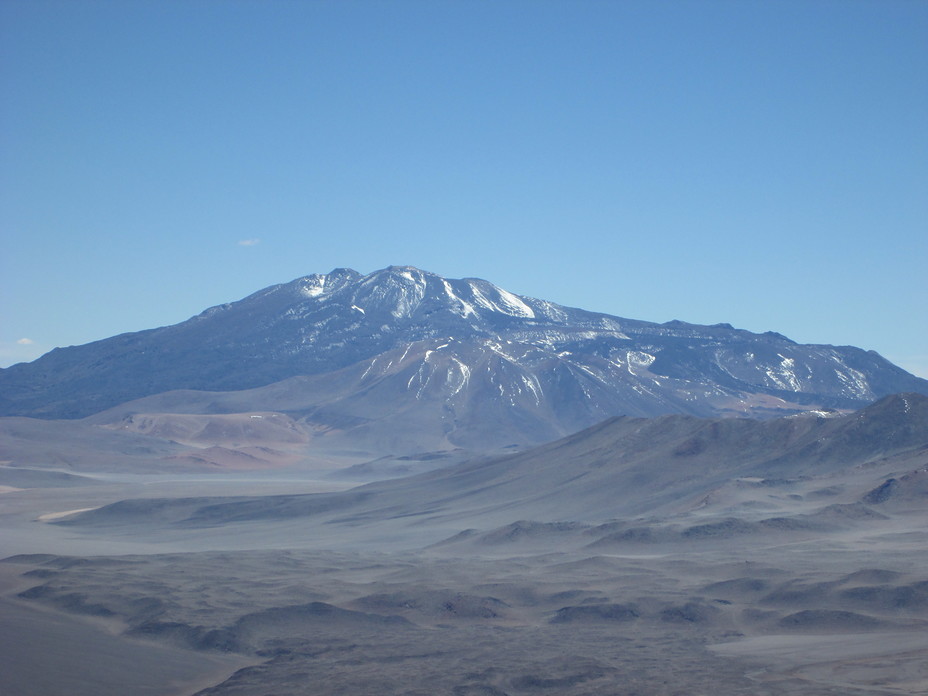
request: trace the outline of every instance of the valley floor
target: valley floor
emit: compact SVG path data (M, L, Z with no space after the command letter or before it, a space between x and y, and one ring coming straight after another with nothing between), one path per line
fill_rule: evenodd
M686 541L599 543L589 527L519 523L491 533L473 532L434 544L447 530L396 536L391 544L364 525L338 527L306 523L248 531L247 542L234 543L236 525L205 527L182 537L134 535L128 528L87 531L35 521L40 515L86 507L140 491L110 483L110 489L35 489L4 494L0 613L4 627L0 644L1 691L26 696L125 694L221 696L368 694L477 695L798 695L928 694L928 579L925 575L928 534L915 518L840 535L724 537ZM160 494L197 489L164 481L154 485ZM229 481L218 485L226 493L252 485Z

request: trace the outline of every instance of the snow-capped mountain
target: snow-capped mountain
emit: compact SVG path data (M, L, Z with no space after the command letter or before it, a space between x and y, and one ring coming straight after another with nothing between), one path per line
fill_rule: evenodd
M84 417L129 401L173 390L252 391L236 395L218 395L185 397L215 412L261 408L313 417L314 422L367 432L371 438L426 430L446 444L464 446L544 442L615 415L648 416L675 412L709 416L729 414L770 415L812 408L855 408L891 393L906 391L928 393L928 381L914 377L874 353L851 347L800 345L776 333L755 334L725 325L703 326L677 322L658 324L585 311L517 295L479 279L449 279L411 267L391 267L364 275L348 268L312 275L265 289L237 302L214 307L182 323L54 351L33 362L0 370L0 414L59 418Z

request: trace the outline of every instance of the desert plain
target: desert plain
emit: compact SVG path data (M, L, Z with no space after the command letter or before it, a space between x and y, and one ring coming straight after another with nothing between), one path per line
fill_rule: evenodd
M156 458L128 473L84 459L69 467L32 463L0 466L0 618L0 692L22 696L137 694L192 696L379 694L430 695L802 695L928 694L928 530L924 506L928 475L921 396L873 406L853 427L833 419L767 421L764 427L690 418L618 419L543 447L449 463L423 456L414 475L364 483L355 469L288 463L258 470L213 466L195 470L167 467ZM856 439L864 432L875 444L870 451Z

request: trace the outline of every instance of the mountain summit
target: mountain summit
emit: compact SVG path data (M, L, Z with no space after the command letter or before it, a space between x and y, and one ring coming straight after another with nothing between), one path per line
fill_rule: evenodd
M876 354L856 348L798 344L776 333L755 334L726 325L702 326L677 321L659 324L595 313L514 294L482 279L447 279L409 266L393 266L364 275L348 268L306 276L205 311L181 324L113 337L86 345L54 350L35 361L0 370L0 414L62 419L84 417L132 400L174 390L250 393L186 396L215 412L264 408L310 419L324 427L366 428L371 437L413 429L434 434L435 445L531 443L549 440L615 415L649 416L675 412L706 416L742 414L764 416L815 408L856 408L888 394L905 391L928 393L928 381L912 376Z

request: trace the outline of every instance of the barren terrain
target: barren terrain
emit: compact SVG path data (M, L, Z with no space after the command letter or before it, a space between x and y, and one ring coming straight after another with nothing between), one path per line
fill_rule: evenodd
M928 694L928 534L925 514L928 456L918 427L891 409L911 406L898 401L857 421L713 426L695 419L611 422L537 450L449 466L410 477L356 486L359 471L343 479L312 466L134 474L7 466L0 468L0 526L0 610L6 628L0 652L0 684L4 693L41 696L95 694L257 695L261 694L646 695ZM871 453L853 438L887 428L892 435ZM761 455L779 437L775 456Z

